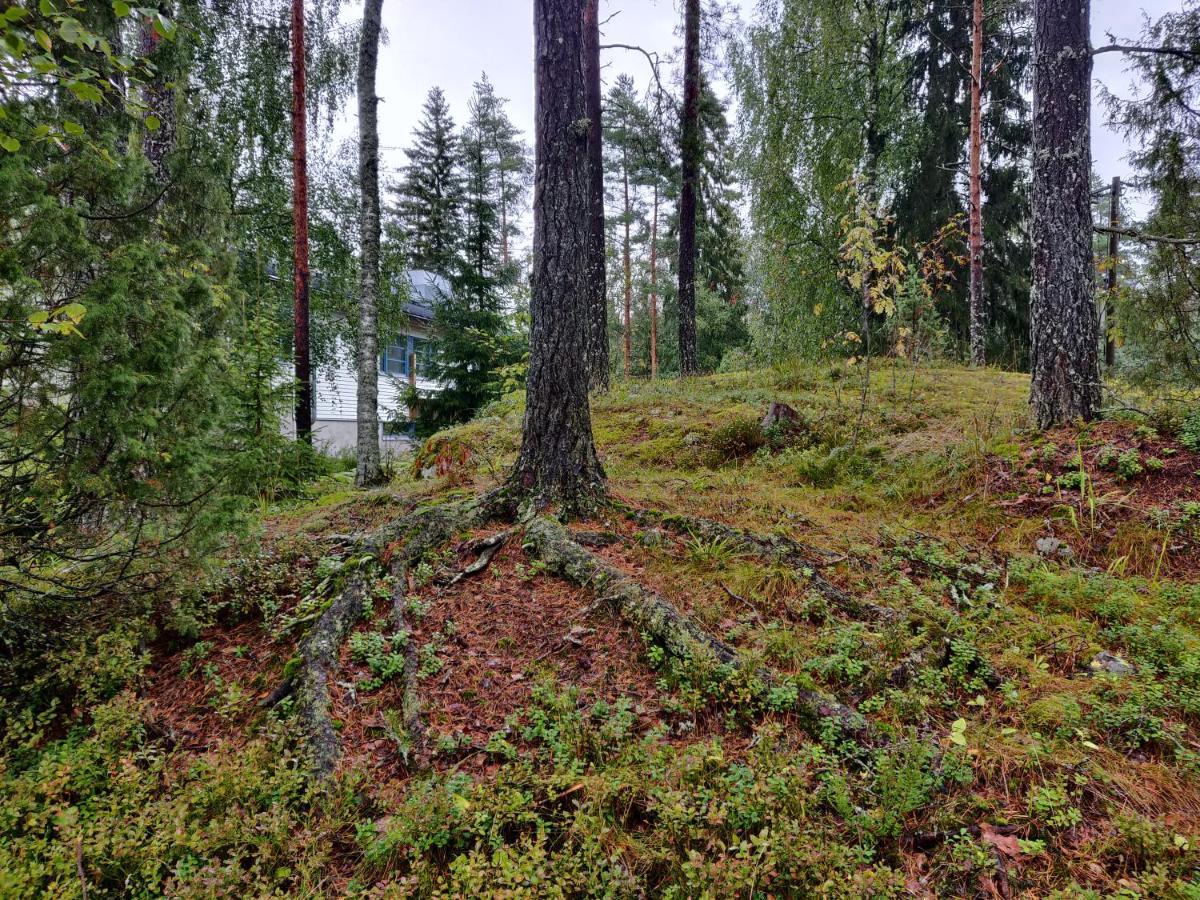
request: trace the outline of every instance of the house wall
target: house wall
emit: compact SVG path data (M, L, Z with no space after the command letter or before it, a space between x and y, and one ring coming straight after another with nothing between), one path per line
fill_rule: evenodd
M335 351L336 364L317 368L314 379L314 414L313 429L314 445L329 453L354 452L357 441L357 373L353 350L339 341ZM407 378L400 378L381 371L378 380L381 451L386 456L406 451L412 448L414 441L406 434L387 434L382 422L402 423L407 420L408 412L401 398L407 386ZM406 334L428 340L428 328L421 323L412 322ZM422 376L418 368L415 384L419 390L437 390L438 384ZM283 425L285 435L295 435L293 418L289 415Z

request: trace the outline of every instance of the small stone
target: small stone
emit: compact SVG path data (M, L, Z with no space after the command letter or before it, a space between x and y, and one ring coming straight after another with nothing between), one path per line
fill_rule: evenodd
M644 547L656 547L663 544L666 536L662 529L658 528L652 528L642 533L640 537L640 541Z
M1064 544L1057 537L1050 536L1037 539L1035 547L1038 554L1045 557L1052 557L1060 554Z
M703 442L703 438L699 433L693 432L688 432L683 438L683 445L690 447L695 447L699 445Z
M1089 662L1089 670L1094 674L1105 673L1117 675L1129 675L1134 673L1134 667L1120 657L1107 651L1101 651Z
M422 479L428 480L433 478L437 475L437 470L436 466L428 466L430 467L423 468L420 473Z

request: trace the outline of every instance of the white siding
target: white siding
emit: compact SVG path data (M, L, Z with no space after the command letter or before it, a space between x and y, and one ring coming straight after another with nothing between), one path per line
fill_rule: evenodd
M320 421L357 421L357 373L351 349L339 343L335 356L337 362L331 366L318 369L315 379L314 419ZM407 410L400 399L407 385L407 378L399 378L384 372L379 372L379 410L381 419L389 422L406 418ZM438 384L423 377L418 369L416 383L419 390L437 390ZM409 334L425 339L428 334L422 327L409 328Z

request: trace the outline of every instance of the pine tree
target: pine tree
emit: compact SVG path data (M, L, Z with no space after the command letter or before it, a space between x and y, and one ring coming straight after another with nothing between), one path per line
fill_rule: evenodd
M1038 427L1044 428L1078 419L1093 420L1100 408L1099 342L1092 240L1090 109L1092 62L1090 48L1090 0L1034 0L1034 87L1033 206L1032 379L1030 401Z
M560 503L567 512L577 514L591 510L606 494L605 477L594 445L588 395L587 343L588 315L585 266L589 234L587 132L578 125L585 116L585 88L581 60L583 49L582 18L577 0L535 0L535 95L537 180L534 193L534 259L530 356L521 449L508 483L515 495L540 503Z
M414 268L425 269L449 278L456 273L462 236L464 203L459 140L445 95L440 88L434 87L429 93L423 108L423 117L413 134L414 142L407 151L408 161L398 195L397 211L409 249L411 263Z
M700 58L700 0L684 0L684 98L681 110L680 134L681 181L679 206L678 325L680 371L685 377L699 372L696 345L696 216L699 170L702 154L700 123L701 67Z

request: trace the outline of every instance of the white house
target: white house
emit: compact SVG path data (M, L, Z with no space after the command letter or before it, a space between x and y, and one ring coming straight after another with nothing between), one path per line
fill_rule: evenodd
M422 269L408 272L409 300L404 307L407 318L404 332L380 346L378 396L379 402L381 447L385 455L409 448L412 444L408 413L402 398L407 385L414 384L420 390L435 390L439 385L423 375L424 364L428 357L430 335L435 306L440 298L449 292L449 284L443 277ZM352 348L338 346L333 365L318 368L314 373L313 430L314 445L328 452L354 451L357 441L357 377ZM291 421L285 425L292 432Z

